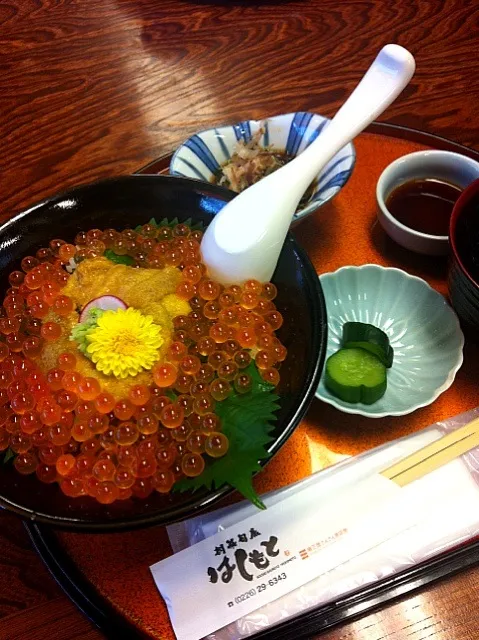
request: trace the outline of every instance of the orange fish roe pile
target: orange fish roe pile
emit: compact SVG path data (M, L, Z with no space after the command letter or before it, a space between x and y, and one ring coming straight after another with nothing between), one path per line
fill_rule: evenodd
M0 310L0 452L10 448L15 454L14 466L20 474L35 474L44 483L57 482L64 493L71 497L88 495L105 504L134 496L145 499L153 490L167 494L179 478L200 476L205 467L205 457L217 458L227 454L229 443L214 407L234 393L245 394L252 388L252 379L246 370L253 360L264 380L275 386L279 383L278 365L286 358L286 350L274 333L284 321L273 303L277 288L271 283L262 284L252 280L225 288L209 278L200 258L201 231L192 231L187 225L179 224L173 227L145 224L139 232L94 229L77 234L73 245L57 239L21 261L21 270L13 271L9 277L10 285ZM62 334L61 318L73 314L75 304L62 290L70 276L65 267L104 255L107 248L120 256L130 256L134 261L133 267L160 269L173 266L182 271L176 294L188 302L192 310L188 315L178 315L173 319L174 332L165 358L152 366L152 385L138 384L132 376L128 396L118 399L102 387L96 378L83 376L76 369L78 360L86 357L72 344L71 351L60 353L55 368L41 370L41 356L45 342L58 340Z

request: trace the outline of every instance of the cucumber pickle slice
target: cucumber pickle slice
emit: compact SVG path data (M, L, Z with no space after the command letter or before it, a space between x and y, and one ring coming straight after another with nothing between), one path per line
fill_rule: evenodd
M392 366L394 354L393 348L390 346L389 339L385 332L373 325L359 322L347 322L343 325L342 348L360 348L369 351L379 358L384 365L389 368Z
M385 393L387 386L386 366L374 354L361 348L343 348L328 358L325 370L325 385L332 393L345 402L371 404L380 399Z

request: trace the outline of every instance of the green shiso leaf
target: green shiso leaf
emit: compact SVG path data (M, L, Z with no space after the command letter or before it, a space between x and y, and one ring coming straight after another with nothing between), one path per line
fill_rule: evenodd
M131 266L135 264L135 260L131 256L125 255L119 255L115 253L110 249L108 249L104 252L104 256L111 261L117 264L121 264Z
M9 447L9 449L8 447L4 453L4 456L2 461L4 465L15 459L16 455L14 451Z
M173 390L169 389L167 389L165 393L166 396L173 402L175 402L176 401L178 396L175 394Z
M157 228L162 226L166 226L172 228L181 222L176 217L172 220L168 220L167 218L163 218L160 222L157 222L155 218L151 218L147 223ZM201 221L194 223L190 217L182 223L189 227L193 231L197 230L204 231L204 225ZM138 225L135 229L136 232L140 232L143 225Z
M267 445L274 439L271 434L276 419L275 412L279 409L278 397L273 391L273 387L262 380L255 365L251 364L245 371L252 376L253 384L252 390L246 394L232 393L225 401L217 403L215 410L222 422L222 431L229 439L229 448L227 454L223 457L209 462L201 475L195 478L182 479L175 486L175 490L182 492L190 490L195 491L202 487L217 489L228 483L258 507L264 509L264 505L253 488L252 481L253 475L261 469L260 461L268 458Z

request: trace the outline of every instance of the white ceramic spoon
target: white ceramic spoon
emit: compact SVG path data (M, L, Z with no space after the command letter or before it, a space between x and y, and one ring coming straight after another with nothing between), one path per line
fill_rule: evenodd
M201 246L203 259L212 277L223 284L240 283L250 278L265 282L271 279L294 213L303 194L314 178L339 150L359 133L389 106L409 82L415 70L415 60L407 50L391 43L382 49L356 88L328 125L313 143L291 162L258 182L241 193L225 206L206 230Z

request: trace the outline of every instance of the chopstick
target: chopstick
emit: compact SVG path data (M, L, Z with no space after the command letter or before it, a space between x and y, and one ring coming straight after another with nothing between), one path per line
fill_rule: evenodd
M402 487L418 479L442 466L479 445L479 417L459 429L433 442L381 472L381 474Z

